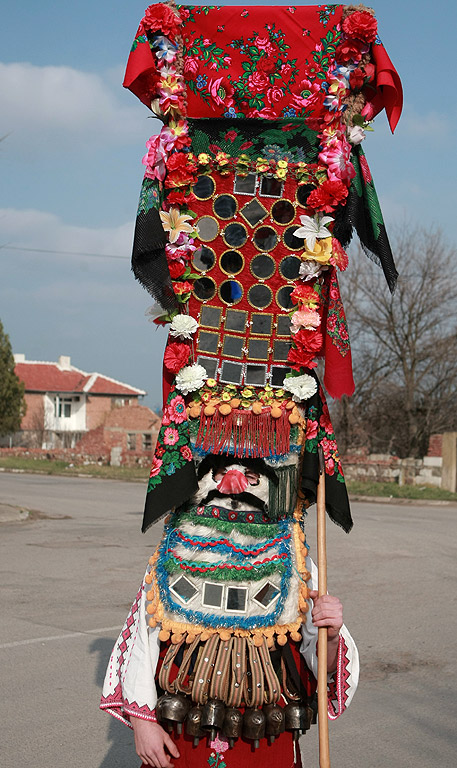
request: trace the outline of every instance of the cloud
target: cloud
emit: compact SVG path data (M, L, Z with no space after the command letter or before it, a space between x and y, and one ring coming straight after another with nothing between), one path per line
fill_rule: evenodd
M405 137L409 140L414 139L427 139L432 143L437 140L441 140L450 137L453 131L453 120L452 116L442 114L435 111L419 113L412 107L406 107L401 119L401 135Z
M0 253L11 255L12 251L7 246L14 246L15 253L20 247L53 251L62 251L61 255L50 253L43 253L40 258L53 262L61 262L67 252L72 252L116 256L129 258L131 253L133 230L133 221L127 222L114 227L93 228L77 226L65 223L56 214L33 209L0 208ZM89 256L85 259L92 260L97 257ZM67 260L73 257L67 256Z
M117 88L113 88L113 70L107 71L106 76L82 71L66 66L37 66L26 63L0 64L0 101L2 105L2 134L11 134L11 140L21 140L26 151L32 147L40 152L46 144L71 147L72 142L89 142L91 146L122 144L144 140L147 111L131 97L132 107L124 99L120 83ZM152 134L161 127L157 120L150 120L148 128Z

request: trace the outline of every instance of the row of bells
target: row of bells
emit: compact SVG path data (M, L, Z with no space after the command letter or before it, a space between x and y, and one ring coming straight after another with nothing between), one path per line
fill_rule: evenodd
M259 740L266 736L272 744L276 737L286 730L291 731L295 741L308 730L315 719L315 712L311 707L301 703L291 702L282 708L276 704L265 704L262 709L248 707L243 713L235 707L228 707L219 699L210 699L203 705L195 704L183 694L166 693L159 698L156 707L157 720L171 732L175 726L177 731L181 735L184 723L186 733L194 738L194 745L198 744L200 739L210 735L211 740L216 738L218 732L222 732L232 748L236 739L241 737L253 741L254 748L259 747Z

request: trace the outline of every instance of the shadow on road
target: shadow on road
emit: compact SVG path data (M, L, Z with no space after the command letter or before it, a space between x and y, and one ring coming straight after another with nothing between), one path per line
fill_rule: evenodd
M110 723L107 739L109 743L108 750L98 768L133 768L139 764L140 760L136 755L134 747L133 734L130 728L129 728L108 714L100 712L100 716L109 717ZM89 649L91 654L98 654L95 677L97 686L101 691L108 661L113 647L113 639L109 638L97 637L91 644Z

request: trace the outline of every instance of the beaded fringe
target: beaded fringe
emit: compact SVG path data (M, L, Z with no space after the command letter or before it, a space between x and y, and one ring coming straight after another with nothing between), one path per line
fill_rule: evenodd
M277 455L287 454L290 449L290 424L288 411L284 410L278 418L273 418L270 413L255 414L251 411L233 411L228 415L223 415L218 412L211 416L206 416L202 410L200 418L200 423L195 445L205 451L218 454L231 451L236 457L257 457L261 458Z

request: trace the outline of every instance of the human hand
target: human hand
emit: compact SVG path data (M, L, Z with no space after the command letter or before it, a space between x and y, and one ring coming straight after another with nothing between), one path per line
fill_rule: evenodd
M343 624L343 610L341 602L337 597L329 595L318 596L318 590L310 590L308 595L313 601L313 607L311 613L313 624L318 627L327 627L328 631L327 635L329 641L336 639Z
M170 755L176 758L180 756L178 749L169 735L158 723L131 716L131 721L134 732L136 753L142 760L144 764L158 768L173 768L173 764L170 759Z

